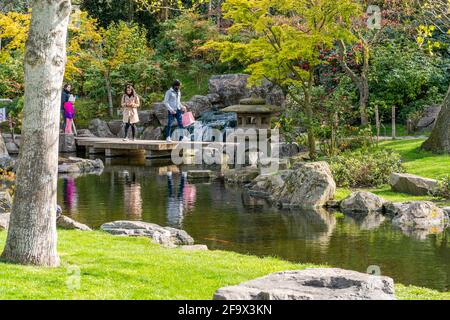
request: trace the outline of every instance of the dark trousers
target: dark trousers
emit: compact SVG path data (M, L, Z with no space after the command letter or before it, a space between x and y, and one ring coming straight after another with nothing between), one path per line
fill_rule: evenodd
M169 137L170 137L172 124L175 119L177 120L179 130L184 128L182 124L182 114L181 110L177 110L175 115L170 112L168 112L168 124L166 130L166 138Z
M125 138L127 138L129 129L131 126L132 132L132 138L135 139L136 133L136 125L134 124L132 124L128 122L128 123L125 124Z

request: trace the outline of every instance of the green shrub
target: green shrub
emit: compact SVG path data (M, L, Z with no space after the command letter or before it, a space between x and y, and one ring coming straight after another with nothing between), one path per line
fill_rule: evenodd
M437 188L433 195L437 197L446 199L450 199L450 174L439 179Z
M400 155L390 150L380 150L362 149L355 151L348 151L328 159L332 173L336 182L339 187L375 187L380 186L389 182L390 174L394 172L403 172Z

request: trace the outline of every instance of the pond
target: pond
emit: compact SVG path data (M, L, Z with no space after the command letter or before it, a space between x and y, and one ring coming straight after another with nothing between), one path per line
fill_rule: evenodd
M58 201L65 214L94 228L99 228L102 223L118 220L138 220L185 229L199 244L206 244L211 249L220 249L261 256L275 256L295 262L322 264L364 272L371 266L378 266L382 274L392 277L395 281L406 285L411 284L446 291L450 290L450 251L448 245L449 230L437 235L430 235L421 241L407 236L386 221L375 227L373 222L358 222L349 217L322 210L316 211L282 210L272 207L263 200L249 197L243 188L218 182L188 182L179 171L188 169L169 165L166 161L151 161L143 159L118 159L109 161L102 175L88 175L79 177L61 176L58 185Z

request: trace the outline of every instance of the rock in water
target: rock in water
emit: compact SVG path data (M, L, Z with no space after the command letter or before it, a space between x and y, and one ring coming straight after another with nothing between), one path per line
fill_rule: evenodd
M324 206L329 200L333 199L336 189L336 185L327 162L311 162L309 163L299 163L284 180L284 184L280 188L276 189L273 196L274 200L284 207L294 207L311 208Z
M104 224L100 227L104 231L115 235L136 236L141 236L151 238L154 242L165 246L172 247L180 245L193 245L194 241L192 237L183 230L167 227L162 227L155 224L138 221L116 221Z
M59 158L58 173L98 173L103 171L104 167L102 160L98 159L93 160L89 159L85 159L76 157L71 157L67 158Z
M389 203L385 204L385 214L392 217L392 223L400 228L406 234L413 237L423 239L429 234L435 234L443 231L448 220L448 216L444 210L438 207L431 202L425 201L412 201L414 202L396 203Z
M291 271L284 271L270 274L264 277L259 278L234 286L225 287L217 290L214 296L215 300L395 300L393 279L382 276L377 276L346 270L334 268L318 268L316 269L310 269Z
M115 135L111 132L109 127L107 123L104 121L100 119L93 119L90 124L89 127L90 132L95 135L95 136L104 138L108 137L115 137Z
M356 215L361 215L365 216L371 212L379 212L383 210L383 205L385 202L385 200L372 193L368 192L354 192L348 196L348 197L341 201L340 206L341 210L345 213Z
M250 182L254 179L260 174L260 170L258 168L250 167L243 167L243 168L227 170L224 173L224 180L229 183L245 184Z
M78 222L66 216L62 215L60 215L57 219L57 227L62 228L60 229L75 230L88 231L92 231L92 229L88 227L88 226Z
M437 186L437 180L421 177L416 175L399 173L392 173L390 177L390 184L393 190L399 192L405 193L413 195L428 195L434 191Z

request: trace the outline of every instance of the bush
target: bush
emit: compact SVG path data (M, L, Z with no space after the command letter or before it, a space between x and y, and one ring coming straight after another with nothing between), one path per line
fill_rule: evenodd
M390 174L394 172L403 172L400 155L390 150L377 150L363 149L365 150L348 151L336 156L329 158L328 161L336 183L340 187L375 187L380 186L389 182Z
M433 195L437 197L446 199L450 199L450 174L439 179L437 188Z

